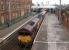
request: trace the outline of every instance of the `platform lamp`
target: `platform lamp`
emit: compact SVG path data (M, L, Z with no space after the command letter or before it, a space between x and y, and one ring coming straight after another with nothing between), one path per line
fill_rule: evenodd
M60 14L61 12L61 8L62 10L61 4L61 0L60 1ZM61 13L60 16L61 18Z
M61 3L62 5L61 0L59 0L60 2L60 22L61 20L60 24L62 24L62 16L61 15L62 11L62 7Z
M6 24L7 24L8 28L9 27L11 22L10 23L11 19L11 2L9 1L7 1L8 7L9 14L9 18Z

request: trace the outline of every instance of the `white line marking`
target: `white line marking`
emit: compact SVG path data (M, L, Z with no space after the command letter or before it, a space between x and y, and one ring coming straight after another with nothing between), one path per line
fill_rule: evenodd
M40 41L36 41L33 43L69 43L69 42L50 42Z
M41 29L43 22L42 23L38 31L33 43L35 42L39 33L39 32ZM44 21L44 20L43 19L43 21Z

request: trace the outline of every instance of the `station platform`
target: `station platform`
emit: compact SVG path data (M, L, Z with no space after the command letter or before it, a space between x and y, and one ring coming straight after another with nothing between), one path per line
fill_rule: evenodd
M47 13L40 28L33 43L31 50L69 50L69 33L61 23L60 25L60 22L55 14Z

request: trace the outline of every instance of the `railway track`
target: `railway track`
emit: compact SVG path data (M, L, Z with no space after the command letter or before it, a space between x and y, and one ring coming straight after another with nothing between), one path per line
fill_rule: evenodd
M21 33L19 34L19 32L20 30L26 31L26 33L28 33L28 35L30 35L32 37L32 40L34 40L35 37L44 18L44 15L46 13L43 12L38 15L38 16L32 19L32 20L25 24L22 28L9 37L6 41L3 42L4 45L2 45L0 48L1 50L31 50L32 45L24 44L24 43L18 41L17 37L20 35L22 35L22 37L24 32ZM33 44L33 41L30 43ZM23 43L19 45L19 43ZM31 22L31 21L33 21ZM34 22L32 23L32 22ZM8 42L6 43L6 42ZM24 30L25 29L25 30ZM5 44L4 43L5 43Z

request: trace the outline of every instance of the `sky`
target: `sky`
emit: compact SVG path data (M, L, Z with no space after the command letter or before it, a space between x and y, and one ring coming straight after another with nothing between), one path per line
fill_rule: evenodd
M60 0L32 0L33 3L35 4L39 3L40 5L42 1L43 3L44 4L49 4L50 5L55 4L59 4L60 2L59 3ZM69 0L62 0L60 1L62 1L62 4L69 4Z

